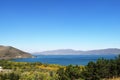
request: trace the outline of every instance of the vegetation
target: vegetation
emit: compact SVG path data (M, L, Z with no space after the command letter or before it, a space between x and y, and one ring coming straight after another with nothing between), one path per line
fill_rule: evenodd
M114 79L118 77L120 77L120 56L119 56L114 59L106 60L108 59L99 59L95 62L89 62L88 65L82 68L79 68L79 66L74 66L70 65L65 68L67 69L60 68L62 69L59 69L57 73L58 73L59 79L60 80L83 80L81 79L86 80L103 80L101 79L105 80L113 78Z
M51 65L39 63L40 62L33 63L21 62L17 62L5 60L0 60L0 64L3 68L3 70L0 74L0 80L57 80L57 75L56 73L57 69L64 67L65 66L56 65L52 64L54 65L51 64ZM11 77L12 74L12 79Z
M77 66L70 65L68 66L65 67L67 68L61 68L57 71L58 77L59 80L72 80L81 79L81 73L84 69L84 67L76 65Z
M43 64L39 62L33 63L21 62L17 62L6 60L0 60L0 66L4 67L3 68L3 71L0 72L0 80L106 80L111 79L109 80L119 79L120 75L120 56L119 56L114 59L106 60L108 59L99 59L95 62L89 62L86 66L82 66L74 65L64 66L52 64Z
M104 79L113 78L120 77L120 56L119 56L114 59L109 60L103 59L99 59L95 62L89 62L85 69L85 71L83 71L82 75L83 75L85 80L97 80Z

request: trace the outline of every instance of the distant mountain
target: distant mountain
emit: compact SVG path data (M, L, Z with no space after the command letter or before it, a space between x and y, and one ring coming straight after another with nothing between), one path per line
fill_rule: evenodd
M108 49L104 49L96 50L82 51L78 50L66 49L62 49L49 51L39 52L34 53L32 54L41 55L106 55L111 54L112 55L113 54L118 55L116 54L120 54L120 49L114 48L110 48Z
M78 51L80 52L70 49L61 49L57 50L48 51L40 52L36 52L35 54L48 55L53 55L51 54L56 55L67 55L78 54L82 52L83 51Z
M32 55L26 52L24 52L20 50L10 46L0 46L0 59L7 59L20 58L25 58L34 57Z

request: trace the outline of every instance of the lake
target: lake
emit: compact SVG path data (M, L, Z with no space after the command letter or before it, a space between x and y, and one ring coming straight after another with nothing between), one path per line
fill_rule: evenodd
M116 55L34 55L37 57L33 58L24 58L20 59L22 58L13 60L19 62L40 62L49 64L53 64L66 65L71 65L69 64L78 65L87 65L89 61L95 61L100 58L110 59L114 59Z

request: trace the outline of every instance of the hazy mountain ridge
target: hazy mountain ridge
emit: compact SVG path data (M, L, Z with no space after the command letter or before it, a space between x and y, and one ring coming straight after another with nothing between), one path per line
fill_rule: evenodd
M28 53L15 48L10 46L0 46L0 59L7 59L20 58L25 58L34 57L32 55Z
M115 54L120 54L120 49L114 48L109 48L107 49L103 49L95 50L83 51L79 50L67 49L62 49L56 50L46 51L33 53L33 54L42 55L104 55L113 54L117 55Z

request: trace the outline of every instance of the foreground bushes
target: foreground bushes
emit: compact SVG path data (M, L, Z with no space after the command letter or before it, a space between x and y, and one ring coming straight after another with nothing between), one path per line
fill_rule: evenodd
M78 66L74 66L70 65L65 68L67 69L64 69L62 68L57 71L59 80L77 80L75 79L79 80L83 80L81 79L86 80L97 80L106 79L120 77L120 56L119 56L114 59L106 60L108 59L99 59L95 62L90 62L84 67L86 68L82 68L82 71Z
M59 75L58 79L61 80L74 80L82 78L81 77L81 73L84 68L81 67L76 65L77 66L70 65L68 66L64 69L65 68L61 68L57 71L58 77Z
M2 73L0 73L0 80L57 80L57 75L53 73L51 76L49 72L41 72L37 71L33 72L34 71L30 71L28 72L19 72L19 74L16 72Z
M6 60L0 60L0 66L2 66L4 70L0 72L0 80L57 80L57 75L55 70L52 70L57 67L58 67L58 68L62 66L56 65L51 65L39 63L38 62L34 63L21 62L17 62ZM41 67L42 65L42 69ZM49 68L51 69L48 69Z
M20 77L19 74L15 73L11 72L13 73L0 73L0 80L19 80Z
M95 62L89 62L87 66L86 67L85 71L82 72L82 74L85 80L99 80L105 78L109 78L120 77L120 56L119 56L114 59L109 60L105 59L99 59Z
M67 66L51 65L39 63L26 63L7 61L2 60L0 61L0 65L4 67L2 68L9 69L12 71L10 72L1 72L0 75L0 80L102 80L102 79L106 80L110 78L113 78L120 77L120 56L119 56L114 59L106 60L108 59L99 59L95 62L90 62L85 66L81 66L75 65L77 66L71 65Z

